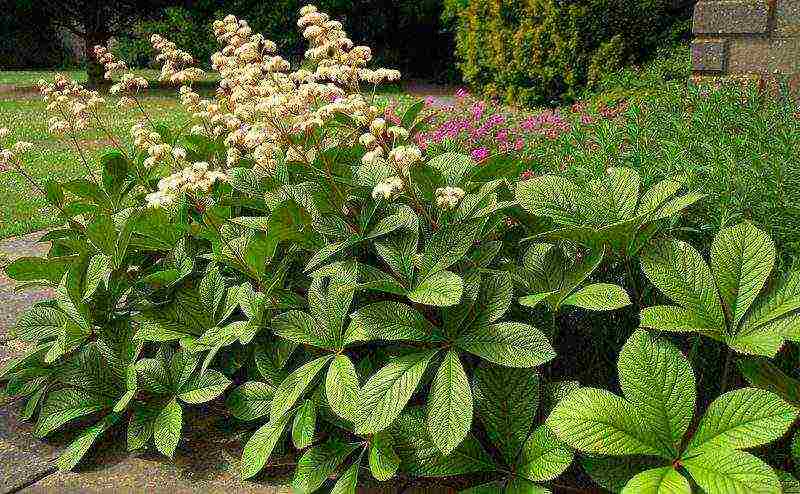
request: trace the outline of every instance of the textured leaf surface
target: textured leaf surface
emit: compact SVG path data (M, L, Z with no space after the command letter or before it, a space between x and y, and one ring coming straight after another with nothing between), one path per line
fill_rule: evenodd
M503 322L490 325L478 327L458 338L457 345L462 349L479 356L493 363L510 367L534 367L549 361L557 355L545 335L535 327L526 324L514 322Z
M661 455L661 447L654 436L646 431L643 421L636 413L634 408L623 399L605 390L592 388L580 388L570 394L556 405L546 423L561 440L579 451L609 455Z
M649 328L661 331L678 332L697 332L711 336L712 334L718 338L723 338L724 334L721 328L711 328L707 327L707 322L698 318L694 311L683 307L658 305L660 306L645 307L640 313L640 324L642 327Z
M641 262L644 273L650 281L671 299L695 314L695 318L702 323L702 327L724 329L725 322L717 290L708 267L698 252L690 245L681 241L672 240L659 243L656 247L645 252Z
M513 463L525 443L537 413L539 402L539 376L531 369L506 369L506 368L490 367L481 367L475 370L473 381L475 407L477 416L483 424L492 443L498 447L508 462Z
M774 244L769 236L747 221L736 226L721 230L716 236L711 246L711 263L721 298L730 312L733 328L737 328L739 323L762 289L774 265L776 252Z
M520 205L533 215L549 217L561 224L574 225L580 224L584 218L584 213L580 207L580 192L575 184L564 178L553 175L546 175L523 181L518 184L516 190L516 198Z
M430 360L437 352L432 351L416 353L395 359L380 370L367 381L361 391L356 422L356 432L361 434L368 433L375 433L388 428L399 415L411 397L418 385Z
M291 310L283 313L272 319L271 324L276 334L288 340L298 343L312 345L317 347L330 349L335 347L335 335L329 333L327 324L322 324L318 322L309 314L305 312L295 310Z
M334 412L341 417L350 421L354 421L356 417L356 407L359 401L360 384L353 364L347 356L341 354L336 356L327 370L325 387L327 400L329 405Z
M303 449L309 446L313 441L315 432L317 415L316 404L311 400L305 400L296 413L292 429L292 439L296 448Z
M346 338L347 342L358 341L383 340L387 341L398 340L406 340L423 341L428 339L435 329L431 323L420 313L406 304L393 301L383 301L367 305L352 314Z
M340 475L330 493L331 494L356 494L356 490L358 481L359 463L357 460L343 473Z
M443 227L434 234L427 246L419 266L419 274L421 279L425 279L437 272L445 270L465 256L473 242L473 233L461 224L451 224Z
M40 412L39 419L36 426L35 433L37 437L43 437L64 424L76 418L113 406L112 400L74 388L64 388L49 393Z
M595 483L615 493L619 493L633 477L647 470L663 467L666 463L664 459L647 456L581 456L581 465Z
M65 324L67 317L65 313L55 308L49 307L34 306L25 312L17 321L13 334L14 337L22 341L31 342L53 338L57 336L61 328Z
M370 470L374 478L381 482L386 481L393 477L396 473L400 465L400 459L393 449L393 438L388 432L384 431L377 434L373 437L369 454L369 462Z
M618 365L620 384L626 398L635 408L650 430L657 435L667 455L676 456L683 438L694 415L696 392L695 378L687 358L674 346L664 339L654 337L644 331L637 331L629 339L620 352Z
M290 417L289 412L284 414L262 426L253 434L244 446L241 462L241 475L243 479L251 478L263 469L282 434Z
M724 448L711 448L704 450L699 454L683 460L683 464L700 487L708 494L782 494L780 482L772 468L758 458L746 452Z
M596 283L585 286L566 298L561 305L574 305L585 309L597 311L604 311L615 310L630 305L630 299L626 291L618 285L601 283Z
M180 437L182 426L182 408L176 400L172 398L164 407L155 419L153 425L153 433L154 443L158 451L172 459Z
M670 466L648 470L636 475L627 483L622 491L622 494L692 494L691 487L687 479Z
M357 445L330 441L306 451L299 460L292 485L296 491L303 493L310 493L319 488L346 458L351 453L356 449Z
M446 307L458 304L461 299L464 288L464 283L462 278L456 274L450 271L438 271L422 280L418 286L408 293L408 298L415 302L426 305L440 307Z
M773 393L758 388L742 388L724 394L712 402L701 420L689 445L689 450L700 448L717 448L745 449L768 443L782 436L788 429L796 418L798 410Z
M572 449L562 443L546 425L540 425L533 432L530 437L525 443L521 453L517 467L517 472L528 479L541 482L553 480L563 473L572 463L574 455Z
M800 407L800 380L795 379L787 375L779 368L765 359L739 360L739 368L743 375L751 385L763 389L776 393L784 400L796 407Z
M242 384L232 391L227 400L227 405L232 414L238 419L247 421L256 419L268 415L270 411L271 401L275 391L274 387L266 383L255 381L251 381Z
M57 461L58 470L65 471L70 470L76 466L98 438L118 421L121 416L117 414L109 414L97 423L83 431L61 454Z
M182 389L178 397L183 401L187 403L194 404L204 403L212 400L218 397L227 389L231 382L227 377L220 372L214 369L208 369L205 373L197 375L188 382Z
M460 361L457 353L451 350L447 352L432 384L428 402L428 429L434 441L444 455L450 454L458 446L468 433L472 422L473 406L472 395L466 373Z
M294 371L280 384L276 390L272 400L270 416L273 421L280 417L287 411L292 408L300 397L306 390L312 381L322 369L333 357L331 356L324 356L305 364Z

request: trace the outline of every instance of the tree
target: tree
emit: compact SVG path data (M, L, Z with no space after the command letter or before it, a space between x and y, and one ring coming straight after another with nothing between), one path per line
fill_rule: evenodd
M106 45L112 37L129 34L136 21L158 15L163 7L182 4L183 2L164 0L42 0L36 3L37 7L50 15L54 25L65 29L80 37L84 41L88 83L91 88L103 85L103 67L94 59L93 50L94 45Z

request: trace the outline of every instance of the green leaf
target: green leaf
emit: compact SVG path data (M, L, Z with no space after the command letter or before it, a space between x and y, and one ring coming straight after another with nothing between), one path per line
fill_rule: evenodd
M194 404L204 403L212 400L220 396L231 383L230 379L217 370L209 369L203 373L197 375L181 388L178 398L187 403Z
M786 471L776 470L775 472L779 479L781 483L783 491L783 494L800 494L800 481Z
M272 400L270 415L271 420L274 421L285 414L288 410L292 408L300 397L306 390L313 380L322 369L334 356L328 355L309 362L300 367L293 372L280 384L276 390Z
M452 186L459 185L464 177L467 171L474 167L474 165L470 157L464 154L448 152L449 153L443 153L434 157L428 161L427 166L438 171L447 185Z
M511 278L508 273L498 273L494 274L481 276L481 284L472 310L474 313L472 324L477 326L481 326L495 322L501 318L509 309L513 296L513 286Z
M300 407L295 416L292 429L292 439L296 448L303 449L311 445L314 438L317 416L316 405L313 401L307 399Z
M662 455L662 448L655 437L645 429L644 422L637 414L633 406L623 399L605 390L592 388L581 388L571 393L556 405L546 423L562 441L581 452L609 455Z
M225 294L226 285L223 278L217 266L213 265L206 273L200 281L198 288L200 300L215 322L219 323L221 320L216 320L216 314Z
M477 368L474 373L473 382L473 391L476 411L476 415L482 423L491 442L499 448L508 464L514 464L528 437L529 432L533 426L538 409L540 392L539 385L539 377L532 369L510 369L493 366Z
M460 336L455 343L459 348L479 356L491 362L508 367L535 367L553 359L556 355L554 350L544 334L535 327L517 322L504 322L478 327L467 333Z
M41 409L34 433L38 437L43 437L70 421L75 419L114 406L112 400L75 388L63 388L49 393Z
M796 407L800 407L800 381L791 377L786 374L779 368L765 359L743 359L738 362L739 369L747 381L753 386L773 392L789 403Z
M234 389L229 396L227 400L227 405L234 417L247 421L254 420L269 414L272 398L275 391L274 387L266 383L255 381L251 381L242 384Z
M330 441L306 451L299 460L292 485L294 489L302 493L310 493L318 489L339 466L356 448L357 444L347 444L335 441Z
M462 296L464 285L462 278L456 274L449 271L438 271L422 280L419 285L407 294L408 298L413 301L422 304L431 306L442 307L452 306L458 304Z
M332 410L339 416L350 421L355 421L356 415L356 408L359 398L360 387L358 377L351 361L346 355L340 354L335 356L327 371L325 389L328 403Z
M113 413L108 415L100 421L85 430L72 442L67 447L61 454L57 461L57 465L60 471L66 471L70 470L76 466L87 452L92 445L99 437L119 420L120 415Z
M393 301L381 301L364 306L351 315L351 321L346 334L345 342L382 340L386 341L401 340L424 341L429 340L431 335L435 332L435 327L420 313L406 304Z
M395 475L401 463L400 459L393 449L393 439L391 435L384 431L374 435L371 444L369 454L369 462L370 470L374 478L381 482L387 481Z
M416 389L430 360L436 355L437 351L429 351L416 353L397 358L382 368L367 381L361 391L357 412L358 416L356 420L356 433L363 434L377 433L389 427L400 414Z
M358 481L359 465L359 461L356 461L342 474L338 478L330 493L331 494L356 494L356 490Z
M129 420L127 432L127 445L128 451L138 450L144 448L153 435L154 422L160 411L159 410L143 406L135 406Z
M12 335L15 338L27 342L32 342L45 340L57 337L67 320L66 314L56 308L43 306L33 306L21 315L18 319Z
M795 466L796 471L800 471L800 431L796 433L792 442L791 451L792 456Z
M162 361L158 359L142 359L136 362L137 378L138 385L144 390L156 394L168 394L174 391L173 383Z
M722 447L705 449L690 457L682 460L683 465L702 489L708 494L781 494L782 490L779 479L771 467L751 454Z
M559 440L551 430L545 425L540 425L533 432L523 446L517 466L516 472L530 480L543 482L553 480L563 473L572 463L574 455L572 450Z
M291 310L280 314L272 319L271 324L275 334L293 342L315 346L320 348L331 349L335 348L336 344L334 340L335 336L331 334L327 325L318 323L310 314L296 310Z
M625 290L618 285L601 283L596 283L585 286L566 298L561 305L574 305L588 310L601 311L607 311L619 309L631 304L630 298Z
M794 270L786 275L769 294L760 298L749 315L745 319L740 332L746 334L766 325L772 326L776 329L781 326L780 322L790 318L785 316L795 313L800 309L800 270Z
M745 314L762 289L774 265L776 252L774 244L768 235L747 221L736 226L721 230L716 236L711 247L711 264L722 300L729 312L734 332Z
M182 426L182 408L176 399L172 398L163 408L153 422L153 436L156 449L167 457L172 458L180 438Z
M664 459L645 456L582 456L581 461L582 467L597 484L615 493L619 493L631 478L647 470L663 467L665 463Z
M415 122L416 118L425 106L425 100L418 100L409 106L404 113L401 122L402 127L409 129L412 128L413 123Z
M744 449L766 444L782 436L792 424L797 416L798 410L773 393L755 388L742 388L724 394L711 403L701 420L693 437L687 448L689 452L699 449L719 448Z
M661 331L680 332L696 332L720 339L724 338L723 328L715 327L705 327L708 322L700 320L692 310L683 307L673 306L655 306L642 309L640 313L640 326Z
M627 400L635 407L637 412L647 425L649 431L656 435L666 454L673 457L677 456L683 438L694 415L696 392L695 378L688 360L674 345L664 339L658 338L640 330L635 332L628 340L620 353L618 366L620 385Z
M261 471L267 462L281 436L290 417L290 413L284 413L275 419L260 427L250 438L244 446L241 462L241 475L243 479L251 478Z
M83 297L84 300L89 300L96 291L102 282L107 280L111 272L111 258L103 254L97 254L91 258L87 267L85 278L85 287Z
M640 178L639 173L630 168L614 167L606 169L606 176L603 181L610 204L610 211L616 221L623 221L632 218L635 213L637 204L639 200Z
M708 267L698 252L687 243L675 240L660 242L656 247L645 252L642 258L642 269L649 280L671 299L695 314L694 319L702 323L702 327L724 330L725 322L719 297Z
M636 475L627 483L622 491L622 494L691 494L692 490L688 480L679 473L672 467L663 467L644 471Z
M550 296L556 293L558 293L554 291L539 293L522 297L518 300L521 305L529 307L534 308Z
M76 258L70 257L45 258L39 257L19 257L5 267L4 270L7 276L12 279L19 282L44 280L57 285L62 279L71 265L76 262Z
M544 216L552 219L559 224L572 225L580 225L586 217L580 205L581 192L575 184L564 178L553 175L545 175L531 179L519 182L516 188L516 200L523 208L535 216Z
M466 373L459 359L457 352L451 350L446 353L443 361L432 383L428 404L428 429L432 438L444 455L448 455L463 441L470 429L472 421L473 409L472 395Z
M419 265L419 277L424 280L437 272L445 270L463 258L472 245L474 238L474 230L470 229L469 225L459 224L450 224L439 229L430 239Z

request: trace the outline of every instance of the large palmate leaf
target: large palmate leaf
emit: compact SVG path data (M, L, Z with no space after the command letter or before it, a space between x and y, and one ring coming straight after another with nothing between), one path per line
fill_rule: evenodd
M173 456L179 440L182 427L182 409L178 401L172 398L163 408L154 421L153 426L153 437L156 448L163 454L171 458Z
M592 388L581 388L572 392L556 405L547 420L547 424L561 440L579 451L609 455L652 455L669 457L663 453L663 449L657 436L645 428L645 422L636 412L635 408L625 400L605 390Z
M766 444L782 436L788 429L797 417L798 409L784 401L776 395L768 391L754 388L743 388L726 393L715 400L708 408L697 428L688 447L689 455L693 450L726 448L733 449L744 449Z
M336 483L331 490L329 494L356 494L358 479L360 457L358 461L354 462L346 471L339 476Z
M618 309L627 306L631 304L630 298L624 289L618 285L602 283L591 284L579 289L563 300L562 305L571 305L590 310L601 311L606 311Z
M682 460L683 465L702 489L709 494L780 494L782 490L779 479L771 467L751 454L741 451L720 447L722 448L706 448L697 454Z
M87 428L71 443L67 447L58 458L57 463L59 470L64 471L70 470L76 466L98 438L116 423L120 418L119 414L113 413L108 415L94 425Z
M305 312L295 310L291 310L280 314L271 320L271 324L275 333L276 334L286 339L297 343L306 344L328 349L336 347L335 339L335 335L330 334L327 326L319 323L309 314Z
M57 308L42 306L33 306L20 316L12 333L13 337L22 341L30 342L46 340L52 338L57 337L60 330L66 322L68 316L63 312Z
M388 428L400 414L416 389L430 360L437 354L436 350L411 354L394 360L375 373L365 384L361 391L356 418L356 432L362 434L375 433Z
M317 410L315 401L307 399L299 408L295 416L292 429L292 439L296 448L303 449L311 445L314 439L317 416Z
M400 459L395 452L393 447L394 439L386 430L373 436L369 454L369 462L370 470L374 478L380 481L387 481L395 475L400 465Z
M202 373L196 375L185 384L180 390L178 397L183 401L187 403L194 404L204 403L212 400L220 396L231 383L230 379L220 372L214 369L209 369Z
M467 333L460 336L456 342L458 347L494 363L510 367L534 367L549 361L557 355L545 335L535 327L526 324L514 322L503 322L477 327Z
M721 230L716 236L711 246L711 264L720 295L728 311L733 328L736 328L753 302L761 291L774 265L776 252L774 244L768 235L747 221L736 226Z
M423 341L428 340L435 331L434 326L418 311L403 303L392 301L382 301L364 306L352 314L346 337L346 342L380 340L388 341L395 340L408 340Z
M650 430L657 435L664 451L673 457L677 455L683 437L693 417L696 397L695 378L687 358L674 346L666 340L655 337L643 331L637 331L628 340L620 353L618 366L620 384L626 398L635 408Z
M318 489L349 455L357 448L358 444L348 444L336 441L330 441L312 448L305 452L299 460L292 485L298 493L310 493Z
M800 341L800 270L794 270L782 278L769 293L759 298L743 321L739 333L743 335L758 334L775 334L790 340Z
M252 477L262 470L268 460L281 436L290 417L290 413L284 413L259 428L250 438L244 446L241 462L241 476L245 479Z
M234 389L230 394L227 400L227 405L234 417L247 421L256 419L268 415L270 411L271 401L275 391L274 387L266 383L255 381L251 381L242 384Z
M419 277L423 280L436 273L445 270L463 258L473 243L474 228L469 225L451 224L443 227L436 232L430 240L419 264Z
M114 402L110 399L75 388L64 388L49 393L41 409L35 431L36 437L43 437L68 422L75 419L113 406Z
M335 413L341 417L351 421L355 421L357 407L359 398L360 386L354 365L346 355L336 355L330 365L327 372L325 387L328 404Z
M517 472L527 479L534 481L549 481L558 477L571 465L574 455L572 449L562 443L552 431L545 425L539 425L532 433L525 443L519 456L517 467Z
M412 408L400 415L389 430L394 441L393 449L400 459L404 469L411 477L440 477L473 473L494 471L496 467L489 456L485 453L476 439L469 435L454 452L444 457L432 440L427 430L424 410L420 408Z
M664 467L647 470L631 478L622 490L622 494L692 494L691 487L687 479L672 467Z
M471 390L466 373L460 361L457 352L451 351L447 352L432 384L428 404L428 428L432 438L443 454L448 455L458 446L468 433L472 422L473 403Z
M488 437L500 450L509 464L513 464L524 445L535 419L539 403L539 376L531 369L509 369L492 366L476 368L473 380L473 391L477 416L486 430Z
M271 421L275 421L293 407L297 401L307 389L311 382L334 356L328 355L309 362L300 367L293 372L279 385L274 394L272 401L270 415Z
M516 201L530 213L537 216L546 216L561 224L572 225L580 225L586 218L586 214L581 204L582 193L574 183L562 177L551 175L542 176L520 182L516 189Z
M582 456L581 465L594 482L614 493L620 493L627 483L635 476L648 470L664 467L665 459L648 456Z
M464 283L462 278L456 274L450 271L437 271L422 280L416 287L409 291L407 295L410 300L421 304L439 307L446 307L456 305L461 299L464 287Z
M725 322L718 294L708 267L698 252L687 243L675 239L661 242L644 253L642 260L642 268L648 279L668 297L693 313L695 319L703 324L703 328L725 329Z
M794 378L786 374L779 368L765 359L752 359L750 360L740 360L738 364L742 374L749 383L753 386L773 392L789 403L796 407L800 407L800 380Z

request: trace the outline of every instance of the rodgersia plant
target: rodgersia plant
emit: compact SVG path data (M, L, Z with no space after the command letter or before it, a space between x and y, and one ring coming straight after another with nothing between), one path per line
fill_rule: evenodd
M399 77L396 71L368 68L370 49L353 45L340 24L308 5L297 23L310 43L304 62L297 70L275 53L275 45L231 15L213 25L223 49L211 59L222 79L213 98L204 98L190 86L201 74L188 55L160 36L152 40L163 66L161 80L180 84L179 97L193 119L186 128L173 129L143 111L138 95L148 85L102 48L96 51L109 73L119 110L142 113L127 139L108 135L115 146L95 159L80 149L87 173L83 179L35 185L63 220L63 225L42 237L52 245L46 258L19 258L6 267L7 275L23 284L44 284L57 289L55 298L37 304L20 318L14 334L31 348L1 371L7 394L25 398L24 416L37 419L35 432L42 437L82 417L90 424L67 448L58 465L72 469L104 432L124 427L129 450L152 448L171 458L179 448L186 408L217 400L248 432L239 469L244 478L256 477L276 454L297 458L293 484L298 491L354 492L359 481L463 476L460 485L475 484L474 492L544 492L561 487L559 477L575 467L573 450L602 455L653 455L670 479L686 471L710 494L716 493L698 472L709 462L705 442L726 446L722 453L757 470L764 492L781 492L771 468L740 450L774 440L789 428L796 414L795 405L766 390L744 389L724 394L690 435L694 400L692 371L677 349L641 330L623 348L619 373L626 399L554 377L554 327L547 337L531 316L542 301L554 313L565 305L610 312L630 303L625 288L593 279L606 254L660 236L659 222L694 196L671 199L678 188L672 181L641 198L631 171L615 168L592 188L596 217L589 223L564 202L555 220L593 232L589 237L549 237L529 246L522 237L548 232L534 219L556 210L531 206L533 184L517 183L514 156L477 162L463 153L426 154L415 145L413 136L427 128L422 101L409 106L400 117L387 119L368 95L377 83ZM50 129L70 142L88 125L104 129L106 99L61 76L41 89L54 116ZM728 401L744 402L752 395L759 399L741 417L758 420L759 429L736 428L724 444L708 436L711 421ZM0 156L23 175L26 144L16 143ZM605 413L608 424L590 425ZM600 400L577 408L586 397ZM620 221L626 228L604 229Z

